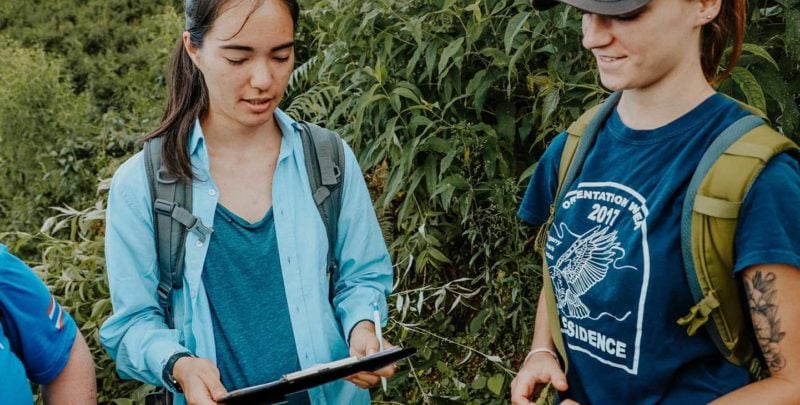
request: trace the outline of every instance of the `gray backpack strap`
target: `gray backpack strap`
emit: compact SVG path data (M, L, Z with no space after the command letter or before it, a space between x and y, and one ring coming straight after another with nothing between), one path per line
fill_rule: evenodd
M329 280L329 299L332 303L335 294L335 283L339 275L339 269L335 254L336 237L338 232L338 221L342 203L342 192L345 169L344 148L341 138L334 132L307 122L300 122L301 128L300 135L302 140L305 158L305 163L312 195L321 217L326 228L328 240L327 273Z
M169 177L161 161L162 137L157 137L146 141L143 148L147 176L153 207L154 232L159 268L158 301L163 311L168 326L174 329L174 322L170 299L171 290L182 288L185 245L187 231L196 233L202 242L214 231L204 226L201 221L185 208L192 206L192 184Z

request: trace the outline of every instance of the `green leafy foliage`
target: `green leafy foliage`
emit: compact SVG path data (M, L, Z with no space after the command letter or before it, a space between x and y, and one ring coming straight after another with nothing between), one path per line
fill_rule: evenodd
M87 136L93 129L89 117L92 106L88 97L74 94L70 83L62 77L62 62L45 54L41 49L21 47L18 43L0 35L0 58L7 62L0 65L0 131L0 179L4 180L0 195L0 226L16 228L26 223L25 216L32 214L41 220L45 215L49 205L74 203L89 191L86 168L81 159L93 152L92 138ZM34 182L38 187L25 187Z
M319 122L340 132L359 155L396 268L387 336L396 344L418 347L419 355L404 364L389 384L389 393L372 392L376 403L507 404L510 383L531 341L533 314L542 272L530 245L531 232L515 220L520 195L547 140L608 93L599 86L593 59L580 47L580 21L576 12L560 7L543 14L532 9L528 0L304 0L297 42L298 63L282 107L294 117ZM163 107L165 61L182 28L182 2L171 0L65 0L52 2L0 2L0 83L0 228L18 232L0 234L0 239L32 264L78 321L96 356L101 403L137 403L150 387L119 380L99 343L96 329L111 312L102 249L105 189L116 166L135 151L135 141L154 128ZM799 134L800 56L796 0L752 1L744 56L721 90L765 110L775 125L797 140Z

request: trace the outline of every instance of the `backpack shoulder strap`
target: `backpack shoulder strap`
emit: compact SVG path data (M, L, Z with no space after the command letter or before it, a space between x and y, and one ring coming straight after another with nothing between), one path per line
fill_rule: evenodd
M566 191L579 172L588 153L601 127L617 103L621 93L615 93L604 102L588 110L567 128L568 136L560 160L557 191L553 202L550 207L550 215L548 220L540 229L535 242L536 249L541 253L543 260L543 291L549 319L551 335L555 346L559 353L566 373L568 369L568 364L565 345L561 331L560 317L550 274L544 253L544 249L549 229L552 224L558 204L563 198Z
M771 158L783 152L799 150L792 141L772 129L759 117L750 115L735 122L720 134L704 154L688 187L681 218L681 240L684 269L695 304L687 315L678 320L678 324L687 327L687 333L692 336L704 324L719 350L729 361L747 368L753 378L763 378L768 371L761 361L760 351L753 337L739 281L731 274L735 264L734 241L740 208L752 184Z
M558 183L559 193L565 180L568 169L572 166L573 161L577 152L578 146L584 134L592 121L604 105L601 103L584 112L581 116L568 127L567 131L567 138L563 149L559 166ZM576 162L576 164L582 165L583 162Z
M170 177L163 166L161 157L162 145L162 137L156 137L146 141L143 146L144 159L153 208L154 234L159 268L158 301L164 313L166 322L170 328L174 328L174 322L170 299L172 289L181 289L184 267L183 263L187 231L196 233L202 242L214 231L204 226L201 220L184 207L192 208L192 182L183 182Z
M305 163L312 195L326 229L328 240L327 273L330 285L329 292L329 299L332 303L335 292L335 282L338 278L338 262L335 255L335 247L338 230L338 220L341 209L343 182L345 170L345 163L343 142L337 133L308 122L300 122L301 129L300 134L304 149Z

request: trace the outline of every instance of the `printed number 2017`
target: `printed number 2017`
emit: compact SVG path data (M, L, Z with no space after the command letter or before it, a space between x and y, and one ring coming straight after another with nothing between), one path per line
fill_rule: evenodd
M599 204L593 204L591 213L588 215L588 219L595 221L599 223L609 225L609 226L613 225L620 213L620 209L609 208L603 205Z

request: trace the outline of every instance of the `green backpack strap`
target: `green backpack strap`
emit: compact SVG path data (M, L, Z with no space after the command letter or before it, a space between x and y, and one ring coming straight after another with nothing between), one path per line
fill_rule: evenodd
M720 134L704 154L688 187L681 220L681 238L684 269L695 304L687 315L678 320L678 324L687 327L687 334L694 335L703 324L719 350L730 362L747 368L754 380L765 377L768 372L761 359L760 351L754 339L740 284L731 272L735 265L734 240L740 207L750 187L770 159L778 154L789 151L797 152L797 145L765 124L761 118L751 115L735 122Z
M335 283L339 275L339 268L335 253L335 247L338 230L338 220L341 209L343 183L345 168L344 147L341 139L337 133L308 122L300 122L301 129L300 133L304 151L306 168L312 195L326 229L328 241L327 274L329 281L329 299L332 304L335 293Z
M606 101L590 109L581 115L581 117L570 125L567 131L568 135L560 160L556 197L550 207L550 215L545 225L541 227L536 237L535 248L541 253L543 260L543 289L550 326L550 330L554 345L559 353L562 360L564 372L568 372L568 359L566 353L566 348L561 330L560 317L548 265L544 253L548 232L553 222L557 206L562 199L582 167L589 150L593 144L600 129L617 104L621 93L613 93ZM543 391L541 398L548 394Z
M170 177L162 164L161 154L162 148L162 136L146 140L143 146L144 159L153 208L154 233L159 271L159 283L157 288L158 302L164 313L165 321L170 328L174 328L174 317L170 299L171 291L183 287L184 257L186 235L190 232L196 233L200 241L205 241L214 230L203 225L202 221L190 212L192 205L192 184Z

